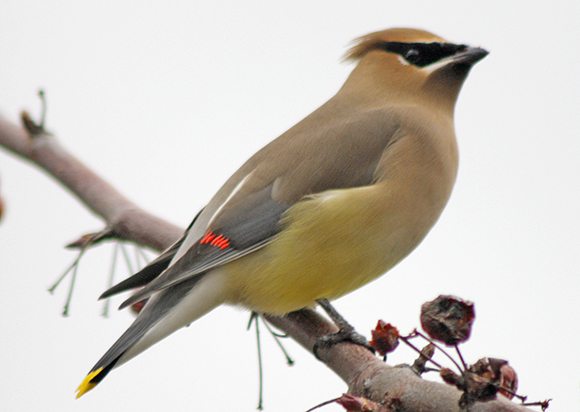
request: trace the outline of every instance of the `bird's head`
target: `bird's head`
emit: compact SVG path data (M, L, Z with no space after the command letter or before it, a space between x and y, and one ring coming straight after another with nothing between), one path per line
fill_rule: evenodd
M446 101L453 107L461 86L472 66L489 54L485 49L450 42L434 34L423 30L404 28L395 28L369 34L358 38L345 57L359 63L345 86L349 87L349 82L353 86L377 93L388 93L391 97L420 99L426 98L439 104Z

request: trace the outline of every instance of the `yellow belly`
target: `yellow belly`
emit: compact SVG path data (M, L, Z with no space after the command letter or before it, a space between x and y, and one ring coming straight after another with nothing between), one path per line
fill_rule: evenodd
M275 314L283 314L313 305L318 298L334 299L360 287L386 272L408 254L423 238L438 216L417 220L417 213L410 213L401 191L395 191L397 199L389 195L389 190L378 191L370 186L355 189L330 191L311 199L300 202L289 210L285 228L273 242L259 251L231 263L223 268L228 273L231 301L260 312Z

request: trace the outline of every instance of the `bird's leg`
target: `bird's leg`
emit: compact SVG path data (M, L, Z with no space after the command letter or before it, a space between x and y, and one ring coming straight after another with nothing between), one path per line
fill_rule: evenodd
M331 305L327 299L321 299L316 301L324 310L339 329L338 332L322 336L318 339L313 348L313 352L316 357L320 359L318 352L321 348L329 348L340 342L350 342L365 347L373 353L375 353L375 349L370 345L364 336L355 331L354 327L348 323L340 313Z

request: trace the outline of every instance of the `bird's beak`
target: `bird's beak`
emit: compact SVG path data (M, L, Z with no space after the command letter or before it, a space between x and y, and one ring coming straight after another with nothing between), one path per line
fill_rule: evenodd
M468 47L459 53L455 54L452 59L452 62L472 66L487 56L489 53L488 51L482 48L478 47Z

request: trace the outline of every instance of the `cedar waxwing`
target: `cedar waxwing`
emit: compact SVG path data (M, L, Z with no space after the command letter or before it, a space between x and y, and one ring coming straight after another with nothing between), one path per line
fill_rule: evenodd
M328 302L360 287L391 269L419 244L437 220L449 198L457 174L458 156L453 120L454 106L461 87L471 67L488 54L484 49L451 43L427 31L397 28L373 33L358 39L346 57L358 63L336 95L296 125L252 156L221 188L197 216L181 238L144 269L104 293L102 298L137 287L143 287L123 303L121 308L148 298L147 303L129 328L93 367L77 390L77 398L99 383L113 368L119 366L178 329L189 324L221 304L239 305L260 313L281 315L320 303L328 311Z

